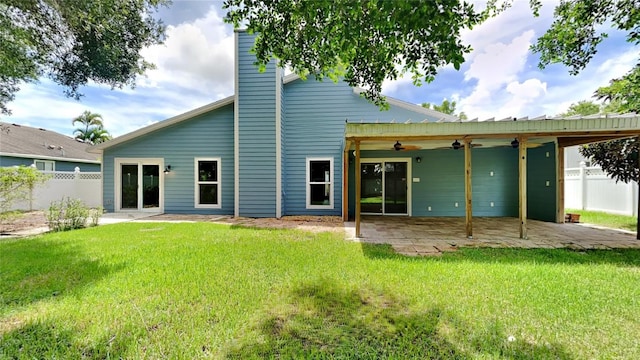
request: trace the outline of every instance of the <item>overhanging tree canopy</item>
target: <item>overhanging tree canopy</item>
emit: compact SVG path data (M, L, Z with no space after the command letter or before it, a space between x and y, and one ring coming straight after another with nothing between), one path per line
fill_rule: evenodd
M65 94L78 99L81 95L79 88L87 84L89 80L114 87L133 85L136 77L153 66L141 58L140 51L145 47L164 41L164 27L160 21L150 16L159 6L166 4L167 0L102 0L80 1L50 0L5 0L0 3L0 76L0 112L10 114L7 103L12 101L21 83L37 81L40 77L48 77L66 88Z

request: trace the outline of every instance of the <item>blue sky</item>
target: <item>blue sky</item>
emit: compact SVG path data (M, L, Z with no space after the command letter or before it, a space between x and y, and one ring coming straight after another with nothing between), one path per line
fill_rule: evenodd
M145 49L142 55L158 67L139 79L136 87L112 90L107 87L91 84L83 89L85 96L79 101L66 98L61 88L44 78L40 83L24 85L10 106L14 114L10 116L0 115L2 121L44 128L71 135L74 130L70 120L87 110L102 114L107 128L113 135L118 136L233 94L233 28L222 21L221 1L175 1L170 8L163 9L157 14L168 26L166 44ZM537 69L538 57L530 52L529 47L551 24L555 1L544 1L540 18L533 17L526 0L515 0L514 6L506 12L463 34L463 40L474 48L459 71L450 66L441 69L434 82L418 87L413 86L409 78L384 82L383 94L413 103L439 103L445 98L457 101L459 111L463 111L472 118L477 117L481 120L493 117L554 115L566 110L571 103L590 98L597 88L607 84L610 79L624 75L636 62L640 54L640 48L625 42L625 34L604 29L609 35L590 64L577 76L570 76L567 68L561 65L552 65L543 70Z

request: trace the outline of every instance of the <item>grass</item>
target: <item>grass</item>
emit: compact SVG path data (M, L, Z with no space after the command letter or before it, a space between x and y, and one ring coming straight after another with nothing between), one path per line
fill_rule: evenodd
M637 227L637 217L624 215L614 214L603 212L572 209L567 209L565 213L576 213L581 215L580 222L598 225L613 228L632 231L636 231Z
M0 358L148 358L355 358L560 359L604 358L640 358L636 335L640 328L640 251L630 249L611 251L465 249L436 258L408 258L394 254L389 246L360 244L342 240L334 233L313 234L289 230L263 230L202 223L126 223L0 242Z

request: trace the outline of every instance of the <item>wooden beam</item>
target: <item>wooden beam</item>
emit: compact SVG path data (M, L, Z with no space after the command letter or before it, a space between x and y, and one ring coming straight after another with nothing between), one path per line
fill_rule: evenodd
M580 145L591 143L595 143L605 141L627 138L631 136L589 136L587 137L558 137L558 146L562 148L571 146Z
M465 175L465 215L466 235L469 239L473 238L472 215L472 177L471 154L471 140L467 139L465 140L464 153Z
M524 137L518 137L519 143L519 209L520 231L520 239L527 239L527 150L526 143L527 139Z
M342 206L343 221L348 221L348 188L349 158L349 147L345 147L343 158L343 166L342 197L343 201Z
M360 157L360 141L355 141L355 178L355 235L357 238L361 237L360 231L361 221L361 180Z
M556 151L557 175L557 186L556 190L557 194L557 204L556 223L564 223L565 218L565 206L564 208L565 196L564 186L565 181L564 176L565 172L564 155L564 148L558 145Z

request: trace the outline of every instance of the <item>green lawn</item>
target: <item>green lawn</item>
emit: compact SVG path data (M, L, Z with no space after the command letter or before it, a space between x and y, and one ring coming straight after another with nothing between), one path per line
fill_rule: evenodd
M565 213L577 213L581 215L580 222L598 225L608 227L632 231L636 231L637 227L637 217L631 216L620 215L596 211L592 211L571 209L566 209Z
M408 258L395 255L388 246L374 246L344 241L334 234L314 234L285 230L261 230L202 223L129 223L99 227L20 240L0 241L0 358L50 359L85 358L355 358L564 359L605 358L640 358L637 336L640 329L640 250L603 251L468 249L434 258Z

